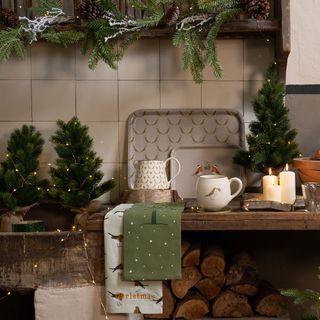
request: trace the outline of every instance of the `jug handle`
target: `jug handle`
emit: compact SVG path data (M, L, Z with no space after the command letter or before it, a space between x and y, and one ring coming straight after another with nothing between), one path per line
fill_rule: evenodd
M231 195L231 199L235 198L240 193L242 189L243 185L242 181L238 178L234 177L235 178L231 178L229 181L231 186L231 183L235 181L235 183L236 181L238 185L238 189Z
M175 176L171 178L168 182L169 186L170 184L179 174L181 170L181 165L179 161L177 161L179 160L173 157L170 157L164 161L164 166L166 167L167 162L171 160L175 160L177 162L178 166L178 171Z

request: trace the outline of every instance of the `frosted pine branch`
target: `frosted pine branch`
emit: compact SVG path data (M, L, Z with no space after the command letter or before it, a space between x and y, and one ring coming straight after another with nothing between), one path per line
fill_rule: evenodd
M201 14L203 15L196 15L184 18L179 22L176 25L177 32L178 31L188 31L192 29L195 29L202 26L212 20L213 20L214 17L211 15L205 14Z
M35 41L37 41L37 35L38 33L42 33L53 24L54 24L59 21L59 17L65 15L65 13L59 8L53 8L49 11L48 11L46 16L36 17L34 18L36 19L30 19L26 17L19 17L20 22L21 21L25 21L27 22L27 26L22 28L24 31L32 34L32 37L30 41L30 44Z
M109 40L117 37L118 36L126 33L138 31L142 29L142 27L137 25L137 21L135 20L129 19L117 20L112 12L106 12L103 16L103 18L107 20L110 26L118 26L120 27L117 32L116 32L112 35L105 37L105 42L109 41Z

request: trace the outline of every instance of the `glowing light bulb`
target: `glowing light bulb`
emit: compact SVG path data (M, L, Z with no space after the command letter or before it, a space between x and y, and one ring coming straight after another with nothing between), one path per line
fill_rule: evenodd
M19 170L17 169L14 170L17 172L19 172Z
M34 264L34 268L37 268L39 266L36 264Z

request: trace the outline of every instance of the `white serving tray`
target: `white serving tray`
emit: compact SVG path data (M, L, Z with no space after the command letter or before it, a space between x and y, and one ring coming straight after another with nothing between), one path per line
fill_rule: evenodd
M244 148L244 124L242 115L237 111L230 109L159 109L155 110L149 109L144 110L139 110L131 114L128 119L128 184L130 189L133 189L135 178L135 169L133 164L135 160L165 160L170 156L173 150L183 146L196 147L207 146L209 149L214 148ZM189 182L189 176L185 174L184 179ZM183 173L181 173L179 178L183 177Z

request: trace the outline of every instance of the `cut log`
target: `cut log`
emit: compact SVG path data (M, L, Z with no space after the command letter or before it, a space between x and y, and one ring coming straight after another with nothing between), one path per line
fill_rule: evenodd
M179 302L176 308L172 319L180 318L189 319L196 319L204 317L208 312L209 314L209 304L207 300L197 292L192 291L188 293L188 294L183 300Z
M181 246L181 256L183 257L186 252L188 251L191 246L191 244L188 238L182 235Z
M182 269L182 278L180 279L176 279L171 281L171 288L173 293L177 298L181 299L185 297L189 289L193 287L199 280L201 280L202 276L197 267L185 267L183 268Z
M232 291L249 296L253 296L257 293L258 289L259 282L258 275L258 270L256 262L250 254L246 253L242 253L235 256L232 260L229 268L226 274L226 284Z
M183 267L198 266L200 262L200 242L195 242L184 255L182 259L182 265Z
M200 265L201 271L202 274L207 277L214 278L220 278L224 276L225 262L224 253L219 246L211 245L210 246L206 246L203 248L202 255L202 260Z
M205 278L201 280L195 285L195 286L206 299L210 300L214 298L220 293L221 289L221 287L219 283L218 283L214 280L210 278Z
M247 297L240 295L229 290L221 292L213 302L212 307L212 313L213 317L242 317L251 316L253 313L250 305L249 305Z
M163 282L163 313L161 314L145 314L146 318L155 319L172 319L172 315L174 311L175 303L175 298L170 289L170 287L168 283L167 282Z
M260 281L258 292L251 300L251 304L255 312L261 315L269 316L274 317L278 317L282 315L287 311L287 307L285 298L267 281Z

